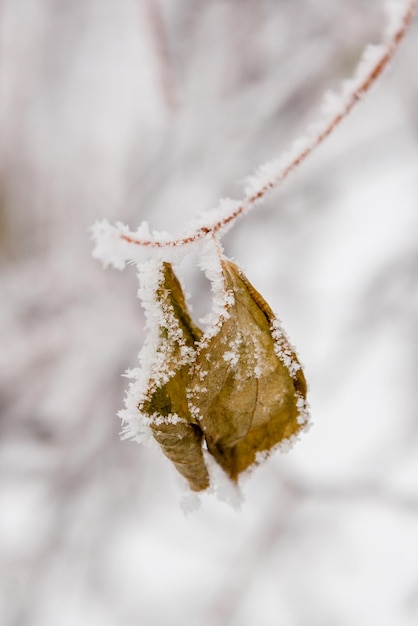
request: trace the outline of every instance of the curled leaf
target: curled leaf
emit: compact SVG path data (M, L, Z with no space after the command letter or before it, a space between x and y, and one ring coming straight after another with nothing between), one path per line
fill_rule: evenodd
M261 455L282 442L288 441L298 433L307 420L306 383L300 364L272 311L262 297L252 286L235 264L223 258L222 266L225 288L230 295L225 312L218 321L219 331L201 340L200 347L192 368L192 375L188 395L191 411L203 431L209 451L232 479L236 481L239 474L256 462Z
M193 322L188 312L183 292L170 264L164 263L162 267L161 276L156 296L160 314L159 342L156 359L159 366L148 382L148 393L138 406L139 411L147 416L155 439L160 445L164 453L174 464L179 473L187 479L192 490L199 491L207 488L209 484L209 476L204 462L202 450L202 430L190 413L187 401L186 389L189 383L190 364L195 359L195 346L203 334Z
M158 341L145 392L137 408L146 416L153 435L165 454L188 481L192 490L201 491L209 487L209 477L202 451L203 444L232 480L237 481L239 474L268 454L273 447L287 445L303 427L307 420L306 383L301 367L294 351L269 306L237 267L225 258L221 262L224 295L220 298L223 308L215 324L204 336L190 317L182 290L170 264L163 263L155 296L156 308L158 312Z

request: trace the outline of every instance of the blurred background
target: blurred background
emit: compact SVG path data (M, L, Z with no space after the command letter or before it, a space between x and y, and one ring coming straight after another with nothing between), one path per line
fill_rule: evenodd
M0 625L4 626L254 626L363 626L410 626L418 624L418 328L417 324L418 142L418 25L416 21L392 65L372 94L314 156L252 213L241 219L223 240L226 254L240 263L251 281L281 318L306 367L314 426L288 455L276 454L242 483L244 501L239 512L212 496L203 496L200 510L186 517L180 508L181 489L168 461L156 450L119 439L120 424L115 412L123 406L125 368L134 367L145 334L134 269L104 271L91 257L90 225L97 219L121 220L135 229L143 219L153 228L179 232L196 213L215 206L221 196L243 197L242 180L259 164L281 153L315 116L322 94L352 74L366 42L377 42L384 26L382 0L85 0L4 0L0 1ZM211 304L206 281L192 258L181 270L198 320Z

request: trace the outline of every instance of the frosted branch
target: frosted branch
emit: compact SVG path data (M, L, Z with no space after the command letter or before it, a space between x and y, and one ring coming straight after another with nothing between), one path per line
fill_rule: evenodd
M172 260L175 251L191 246L205 238L224 234L236 219L264 200L265 196L310 156L350 113L356 105L375 83L393 58L413 19L417 5L417 0L390 1L387 5L387 24L382 44L376 45L369 45L365 50L353 77L343 83L339 93L327 93L317 122L308 127L304 135L295 141L281 157L265 163L252 176L248 177L244 198L239 201L227 198L220 201L218 207L205 213L201 222L197 222L192 229L179 237L173 237L167 233L149 232L144 222L135 233L119 223L112 227L106 220L96 224L93 228L93 238L95 242L94 256L120 269L124 267L126 261L140 261L149 256L149 249L157 250L164 260Z

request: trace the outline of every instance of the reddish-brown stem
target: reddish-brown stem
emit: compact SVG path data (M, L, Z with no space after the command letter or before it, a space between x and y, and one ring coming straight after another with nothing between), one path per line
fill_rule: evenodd
M282 167L278 174L251 195L239 203L233 211L210 226L202 226L196 229L194 233L187 236L172 240L140 239L131 234L119 233L119 237L128 243L146 247L162 248L173 247L178 248L205 238L208 234L215 234L227 226L246 211L251 208L271 190L281 182L307 158L336 128L349 114L355 106L370 89L391 61L400 43L403 39L413 19L416 8L416 0L410 0L400 26L385 46L383 53L373 66L359 86L347 97L344 107L334 116L326 126L313 137L306 147L295 156L290 158L289 162Z

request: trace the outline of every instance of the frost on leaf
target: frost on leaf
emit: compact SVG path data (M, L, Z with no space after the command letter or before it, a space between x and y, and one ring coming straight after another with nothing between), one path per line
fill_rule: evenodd
M286 450L307 422L306 383L300 364L281 327L267 303L232 262L222 257L218 270L211 273L216 286L218 315L205 334L194 324L189 314L181 287L169 263L162 263L154 299L157 324L156 344L145 387L138 404L139 411L146 419L154 438L182 476L186 478L193 492L208 488L210 480L203 453L203 445L233 481L237 481L239 474L266 457L271 449L278 446Z
M305 378L298 360L271 309L238 268L230 261L221 259L225 290L234 294L218 322L218 332L202 339L192 370L192 376L188 396L193 415L198 420L205 437L209 451L232 480L236 481L240 473L255 463L276 445L293 439L307 421L306 388Z
M157 361L161 364L159 370L152 375L148 383L147 394L138 406L139 411L147 416L154 437L161 447L163 452L174 464L179 473L186 478L192 490L197 491L206 489L209 484L209 476L203 459L202 446L202 431L191 415L187 403L186 390L189 380L189 369L195 355L195 346L202 334L201 330L195 326L188 312L183 292L170 264L164 262L157 292L157 301L160 311L159 343L157 349Z

